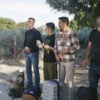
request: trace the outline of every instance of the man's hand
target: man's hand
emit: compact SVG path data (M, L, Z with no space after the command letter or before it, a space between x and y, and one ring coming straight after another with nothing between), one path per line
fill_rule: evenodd
M44 45L45 50L46 49L50 49L50 46L48 45Z
M28 47L24 49L24 52L29 53L31 53L30 47L29 49Z
M59 50L58 53L62 55L64 55L68 53L68 50Z
M48 45L44 45L44 48L47 49L54 51L54 48Z
M83 66L87 67L89 63L89 59L86 58L83 62Z
M60 57L57 55L55 55L57 63L58 62L60 61Z

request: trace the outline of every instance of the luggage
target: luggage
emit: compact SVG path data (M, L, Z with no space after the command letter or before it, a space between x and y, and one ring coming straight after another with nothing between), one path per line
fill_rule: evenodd
M17 71L13 73L12 74L10 80L9 91L8 95L12 97L13 99L11 100L14 100L14 98L18 98L22 97L24 86L24 72L22 71L18 71L20 70Z
M80 86L82 87L79 87L74 96L74 99L72 100L95 100L94 92L92 88L86 87Z
M50 80L44 81L43 86L43 100L67 100L67 86L65 85L61 86L59 80L59 71L60 63L57 63L57 67L58 79L52 80Z
M43 83L43 100L60 100L58 96L59 96L58 91L59 91L58 87L59 89L59 82L58 84L56 80L56 82L52 81L48 81L50 80L46 81Z

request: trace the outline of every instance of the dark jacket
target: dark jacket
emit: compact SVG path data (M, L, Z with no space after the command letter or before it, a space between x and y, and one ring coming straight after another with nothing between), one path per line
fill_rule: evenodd
M32 29L30 29L25 32L25 39L24 44L24 48L27 47L29 47L31 51L31 53L34 52L38 52L39 50L39 49L36 44L36 40L40 40L42 43L42 40L40 32L34 28Z

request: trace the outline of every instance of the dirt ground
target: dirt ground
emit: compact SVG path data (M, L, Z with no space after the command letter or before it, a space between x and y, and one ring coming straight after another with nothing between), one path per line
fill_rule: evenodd
M10 59L5 61L0 61L0 100L11 100L11 99L8 95L8 86L11 73L12 73L17 70L25 70L25 61L23 60L19 60L15 61ZM77 66L75 69L75 78L74 76L75 85L76 87L83 86L88 86L88 69L85 69L87 68ZM41 83L43 82L43 63L44 62L40 61L39 66L40 71L40 75ZM100 82L99 85L98 89L99 93L99 99L97 100L100 100ZM21 98L19 99L14 99L17 100L22 100Z

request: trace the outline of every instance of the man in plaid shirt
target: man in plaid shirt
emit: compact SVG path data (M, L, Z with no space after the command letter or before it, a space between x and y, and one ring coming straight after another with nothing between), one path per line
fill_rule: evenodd
M77 35L73 30L69 29L68 24L69 26L69 19L66 17L60 17L59 20L59 24L60 32L56 35L55 44L54 51L57 62L61 62L60 67L60 71L59 75L60 73L59 77L61 85L65 84L64 83L65 78L66 76L66 81L68 84L68 92L69 92L68 94L69 100L72 100L73 88L73 82L74 74L75 58L75 51L79 49L80 48L79 41L77 37Z

